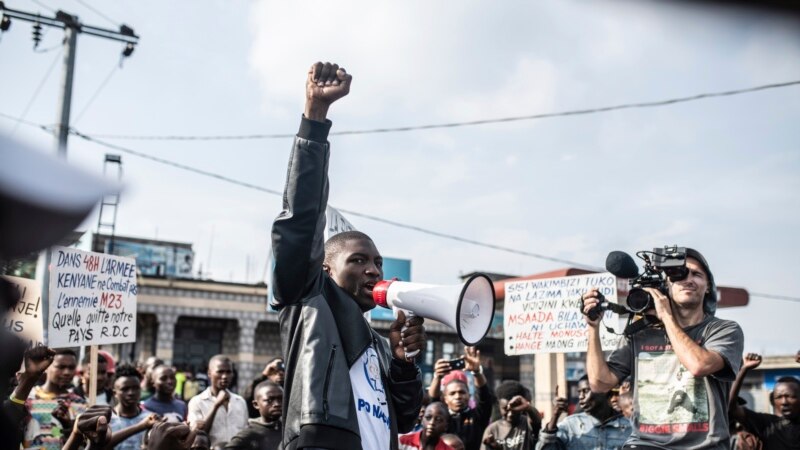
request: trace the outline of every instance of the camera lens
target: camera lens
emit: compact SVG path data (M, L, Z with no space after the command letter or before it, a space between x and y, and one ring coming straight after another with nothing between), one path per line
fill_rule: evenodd
M631 289L627 298L627 302L629 309L637 313L640 313L648 309L652 306L652 298L648 292L640 288Z

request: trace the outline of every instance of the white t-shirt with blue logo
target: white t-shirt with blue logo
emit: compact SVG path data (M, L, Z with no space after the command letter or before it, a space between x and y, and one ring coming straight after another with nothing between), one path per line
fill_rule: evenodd
M355 404L362 444L362 448L372 450L388 450L390 446L390 419L386 392L382 380L381 372L377 351L370 345L350 369L350 377Z

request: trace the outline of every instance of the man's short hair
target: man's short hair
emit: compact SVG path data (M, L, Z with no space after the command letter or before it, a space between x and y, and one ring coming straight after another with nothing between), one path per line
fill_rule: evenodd
M496 394L498 399L510 400L516 396L519 395L531 402L531 394L529 389L528 389L519 382L515 380L505 380L496 388Z
M438 408L442 411L443 411L447 418L449 419L450 416L449 411L447 407L444 403L437 401L431 403L425 407L426 411L429 408L434 407Z
M797 378L793 376L783 376L776 380L775 384L783 383L792 384L792 383L796 385L796 389L800 390L800 380Z
M54 350L54 356L63 355L69 355L73 356L77 361L78 357L78 354L73 350L69 348L63 348L59 349Z
M775 381L775 385L777 388L777 384L782 383L791 384L795 384L795 389L800 392L800 380L793 376L784 376ZM775 388L769 393L769 400L770 404L774 404L774 396Z
M256 385L254 389L253 390L253 395L255 396L262 389L264 389L274 387L283 390L281 386L278 384L270 380L265 380Z
M329 264L341 251L346 243L351 240L367 240L372 242L372 239L366 234L362 232L353 230L354 231L347 231L339 233L329 238L325 243L324 249L325 253L324 263Z
M216 362L223 363L227 363L232 366L232 362L231 359L226 355L222 354L218 354L211 357L208 364L210 368L212 364L212 363Z
M123 364L116 367L115 377L115 381L120 378L125 377L132 377L137 379L141 381L141 376L137 369L133 366L129 364Z
M157 370L168 369L175 371L176 371L174 367L166 364L160 364L153 367L151 373L151 377L152 375L153 377Z

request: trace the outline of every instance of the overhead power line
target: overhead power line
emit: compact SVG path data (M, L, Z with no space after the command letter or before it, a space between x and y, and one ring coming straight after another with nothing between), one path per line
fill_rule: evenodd
M762 293L758 293L750 292L749 295L753 297L757 297L762 298L778 300L795 301L800 301L800 298L796 297L787 296L770 294Z
M52 132L52 126L49 126L30 121L26 120L25 118L19 117L14 116L0 112L0 117L19 123L25 125L41 129L47 132Z
M566 264L575 267L598 271L606 271L602 268L574 261L511 248L475 240L447 233L432 230L379 217L347 209L337 208L340 212L401 228L419 232L446 239L513 254ZM105 142L72 129L73 134L83 139L101 146L126 153L200 175L207 176L236 185L278 196L283 196L282 192L257 185L219 174L150 155L121 146ZM800 297L793 297L777 295L756 293L748 293L752 297L757 297L800 302Z
M53 13L57 12L54 9L47 5L43 3L39 0L31 0L35 3L41 7Z
M116 150L156 162L190 172L214 178L223 181L274 195L281 196L282 192L270 189L215 173L154 156L124 147L117 145L101 141L91 136L82 133L74 129L71 129L71 134L90 142L112 149Z
M119 69L120 65L115 64L104 80L100 85L80 112L72 122L73 125L78 123L83 116L99 95L101 93L112 77Z
M14 127L11 132L11 136L14 135L19 125L24 122L31 107L40 94L45 83L49 78L55 66L61 56L61 51L56 53L54 60L46 71L44 75L25 108L20 119L16 121Z
M632 103L610 106L531 115L457 122L410 126L339 131L330 133L330 135L354 135L388 133L483 125L487 124L511 122L602 113L626 109L645 108L664 106L710 98L737 95L771 89L787 87L800 84L800 80L776 83L720 92L704 93L683 97L647 102ZM257 140L291 138L294 134L281 133L277 134L212 135L127 135L97 134L93 133L90 135L103 139L138 140L204 141L221 140Z
M346 209L336 208L345 213L382 223L460 242L507 252L570 265L583 268L602 271L603 269L573 261L496 245L441 232L435 231L412 225L402 223L379 217ZM83 139L105 147L137 156L194 173L214 178L223 181L278 196L284 195L281 191L266 188L229 177L150 155L117 145L101 141L91 136L72 130L73 134Z
M112 19L95 8L83 0L74 0L85 7L114 26L119 28L120 22L116 21Z
M341 212L397 227L411 230L447 239L513 254L562 263L577 267L600 271L604 270L602 268L573 261L520 250L479 241L403 223L351 210L338 208ZM95 137L85 134L73 129L71 133L78 137L101 146L119 151L193 173L213 178L236 185L274 195L281 196L282 192L226 176L154 156L125 147L99 140ZM751 293L751 297L789 301L800 302L800 297L794 297L762 293ZM47 132L52 132L52 127L25 121L24 124L37 127ZM20 119L0 113L0 116L16 120Z

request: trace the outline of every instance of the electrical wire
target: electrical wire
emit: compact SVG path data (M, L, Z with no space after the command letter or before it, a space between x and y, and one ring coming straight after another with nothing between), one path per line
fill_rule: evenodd
M104 142L71 128L70 133L84 140L112 149L170 166L183 170L217 179L223 181L274 195L281 196L282 192L242 181L212 172L207 171L172 161L147 154L114 144Z
M0 112L0 117L16 122L26 125L34 127L40 127L43 126L39 124L31 121L28 121L24 119L19 117L13 116Z
M447 233L432 230L346 209L335 208L344 213L393 226L463 243L528 257L566 264L575 267L602 272L606 269L573 261L525 251L470 239ZM105 142L72 129L71 133L85 140L105 147L137 156L190 172L210 177L233 184L278 196L283 196L282 192L256 185L229 177L150 155L117 145ZM777 295L756 293L748 293L752 297L757 297L800 302L800 297L793 297Z
M421 126L335 132L330 135L366 134L409 131L416 130L465 126L576 115L600 113L624 109L662 106L708 98L735 95L769 89L792 86L800 84L800 80L781 83L777 83L729 91L702 94L653 102L636 103L589 109L535 115L442 124L425 125ZM196 168L102 141L96 138L117 139L161 140L212 140L235 139L264 139L293 137L293 134L224 136L134 136L112 135L88 135L71 128L71 133L87 141L149 160L244 187L275 195L283 195L279 191L256 185L215 173ZM558 258L496 245L402 223L350 210L338 209L345 213L394 226L460 242L515 254L597 270L603 270L598 267ZM794 297L760 293L749 293L754 297L800 302L800 297ZM28 125L37 127L45 131L51 131L47 126L24 120L0 112L0 116ZM110 77L100 86L102 88Z
M359 212L345 209L336 208L340 211L355 216L390 225L460 242L520 255L527 256L589 269L603 271L599 268L572 261L496 245L445 233L414 226ZM101 141L93 137L72 129L71 133L85 140L110 148L191 172L215 178L219 180L267 193L278 196L283 196L282 192L245 182L236 179L153 156L117 145Z
M690 96L647 102L631 103L611 106L512 117L477 120L473 121L457 122L410 126L331 132L330 135L356 135L386 133L461 127L551 118L594 114L629 109L659 107L711 98L737 95L765 90L792 86L800 84L800 80L770 84L719 92L703 93ZM295 134L258 134L236 135L122 135L100 134L91 133L92 136L103 139L136 140L162 140L183 141L202 140L206 141L217 140L250 140L292 138Z
M49 6L45 4L38 0L31 0L35 3L41 7L45 9L46 9L52 13L55 13L56 11L56 10Z
M116 21L112 19L87 3L83 0L75 0L75 1L96 14L116 27L119 27L120 22Z
M793 301L800 301L800 298L796 297L778 295L762 293L749 292L750 297L757 297L761 298L778 300Z
M90 98L87 103L76 117L72 122L72 125L76 125L96 99L101 92L105 87L115 73L116 73L120 66L115 63L111 70L95 92Z
M34 92L24 109L20 118L19 118L9 134L9 137L13 137L17 130L20 123L24 121L31 107L40 94L43 87L50 76L56 64L59 60L62 52L60 51L56 53L55 57Z

